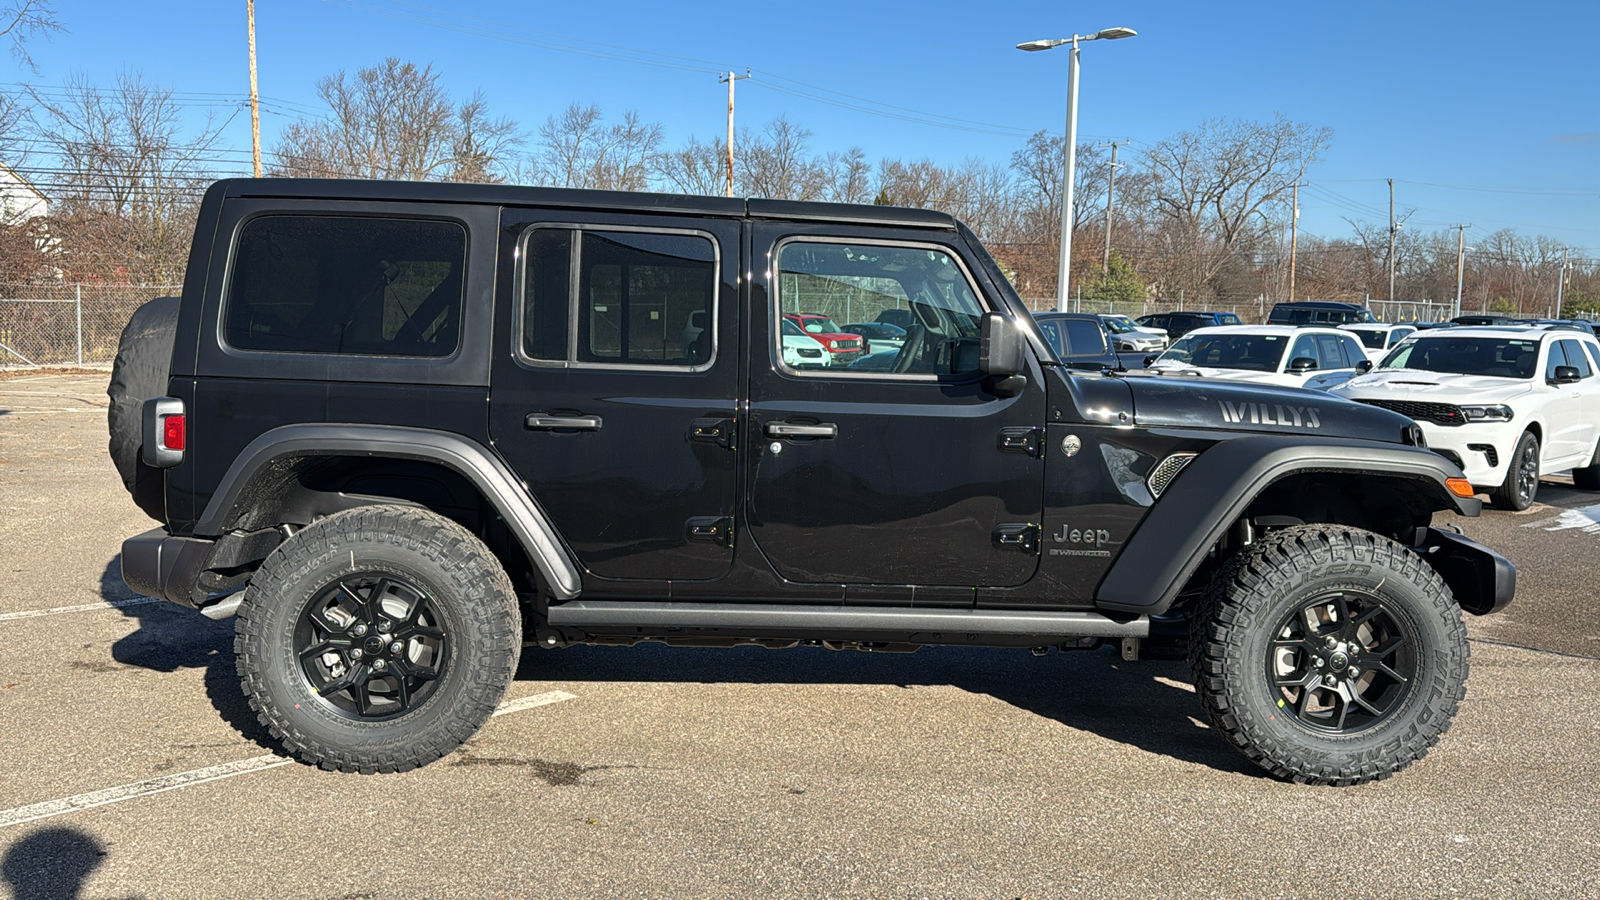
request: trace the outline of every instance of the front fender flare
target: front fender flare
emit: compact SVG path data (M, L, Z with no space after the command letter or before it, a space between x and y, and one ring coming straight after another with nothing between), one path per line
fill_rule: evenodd
M1460 498L1449 491L1445 479L1464 477L1452 463L1427 449L1350 439L1291 436L1254 436L1225 440L1196 457L1151 508L1097 588L1094 604L1102 609L1140 614L1164 613L1213 546L1265 488L1286 476L1304 472L1343 472L1404 478L1416 482L1438 509L1453 509L1464 516L1478 516L1482 503L1476 498Z
M578 568L549 520L507 465L480 443L450 433L400 426L341 424L295 424L274 428L260 435L241 452L225 474L194 529L196 536L220 536L238 517L258 474L268 473L279 460L335 456L367 456L424 460L441 464L468 479L494 507L513 532L532 562L538 567L555 599L572 599L582 591Z

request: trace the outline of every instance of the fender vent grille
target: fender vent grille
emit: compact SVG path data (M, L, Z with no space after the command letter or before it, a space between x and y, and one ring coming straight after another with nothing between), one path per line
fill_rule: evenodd
M1151 472L1147 479L1147 485L1153 497L1159 497L1177 475L1198 454L1187 452L1170 455L1158 464Z

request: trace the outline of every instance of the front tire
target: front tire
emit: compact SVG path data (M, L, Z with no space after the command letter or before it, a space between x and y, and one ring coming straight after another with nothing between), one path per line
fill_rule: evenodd
M327 769L366 773L406 771L454 751L487 721L514 675L521 644L520 618L512 584L497 560L477 538L455 522L427 510L375 505L328 516L299 531L269 556L253 579L237 612L235 647L242 687L262 723L297 757Z
M1539 483L1539 460L1540 446L1538 438L1532 432L1525 432L1519 439L1509 465L1504 482L1490 493L1490 500L1498 508L1520 511L1528 509L1534 503Z
M1236 556L1214 579L1191 627L1190 663L1199 696L1215 729L1246 757L1278 777L1309 784L1349 785L1386 778L1423 756L1448 728L1465 692L1469 652L1460 611L1439 575L1405 546L1376 534L1343 526L1307 525L1272 533Z

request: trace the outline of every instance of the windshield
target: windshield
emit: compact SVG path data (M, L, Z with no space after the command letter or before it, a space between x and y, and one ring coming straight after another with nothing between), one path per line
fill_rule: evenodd
M1232 325L1242 324L1242 320L1235 313L1218 313L1217 318L1219 324Z
M1192 333L1180 339L1158 358L1157 363L1174 363L1194 366L1238 369L1276 373L1288 342L1284 335L1242 334L1204 334Z
M1383 331L1362 329L1364 330L1352 330L1352 333L1360 339L1366 348L1373 349L1384 349L1387 332Z
M1136 326L1130 320L1125 317L1115 316L1106 316L1101 319L1109 331L1120 334L1132 332L1138 330Z
M1440 337L1408 340L1401 344L1380 363L1380 369L1411 369L1445 373L1528 379L1534 376L1540 343L1536 340L1497 338Z
M790 336L805 336L805 334L798 325L791 320L786 318L782 320L781 330L783 335Z
M1355 315L1355 321L1362 323L1378 323L1379 320L1368 310L1362 308L1357 311Z

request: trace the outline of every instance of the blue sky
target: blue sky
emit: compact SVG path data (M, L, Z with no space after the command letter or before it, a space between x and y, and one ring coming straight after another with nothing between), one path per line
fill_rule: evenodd
M861 147L872 161L887 157L955 163L970 155L1003 162L1032 131L1063 129L1067 52L1022 53L1015 43L1122 25L1139 30L1137 39L1084 44L1079 138L1132 138L1135 150L1212 117L1269 120L1275 112L1335 130L1333 142L1302 193L1302 228L1329 238L1349 233L1344 218L1386 219L1388 177L1397 180L1397 208L1422 230L1470 222L1469 240L1503 227L1550 236L1600 259L1600 72L1593 36L1600 31L1600 2L1293 2L899 2L713 3L390 0L257 0L257 32L265 145L299 111L317 109L316 80L395 56L433 65L458 98L482 88L494 112L515 118L529 131L573 101L599 104L612 118L631 108L666 127L668 146L723 133L725 89L716 82L718 69L755 69L755 79L738 83L739 123L756 127L781 114L814 132L814 151ZM245 2L57 0L66 33L32 45L40 76L5 60L3 81L59 84L75 72L107 85L125 68L182 94L197 116L210 108L225 118L247 93ZM248 165L248 113L227 130L241 163Z

